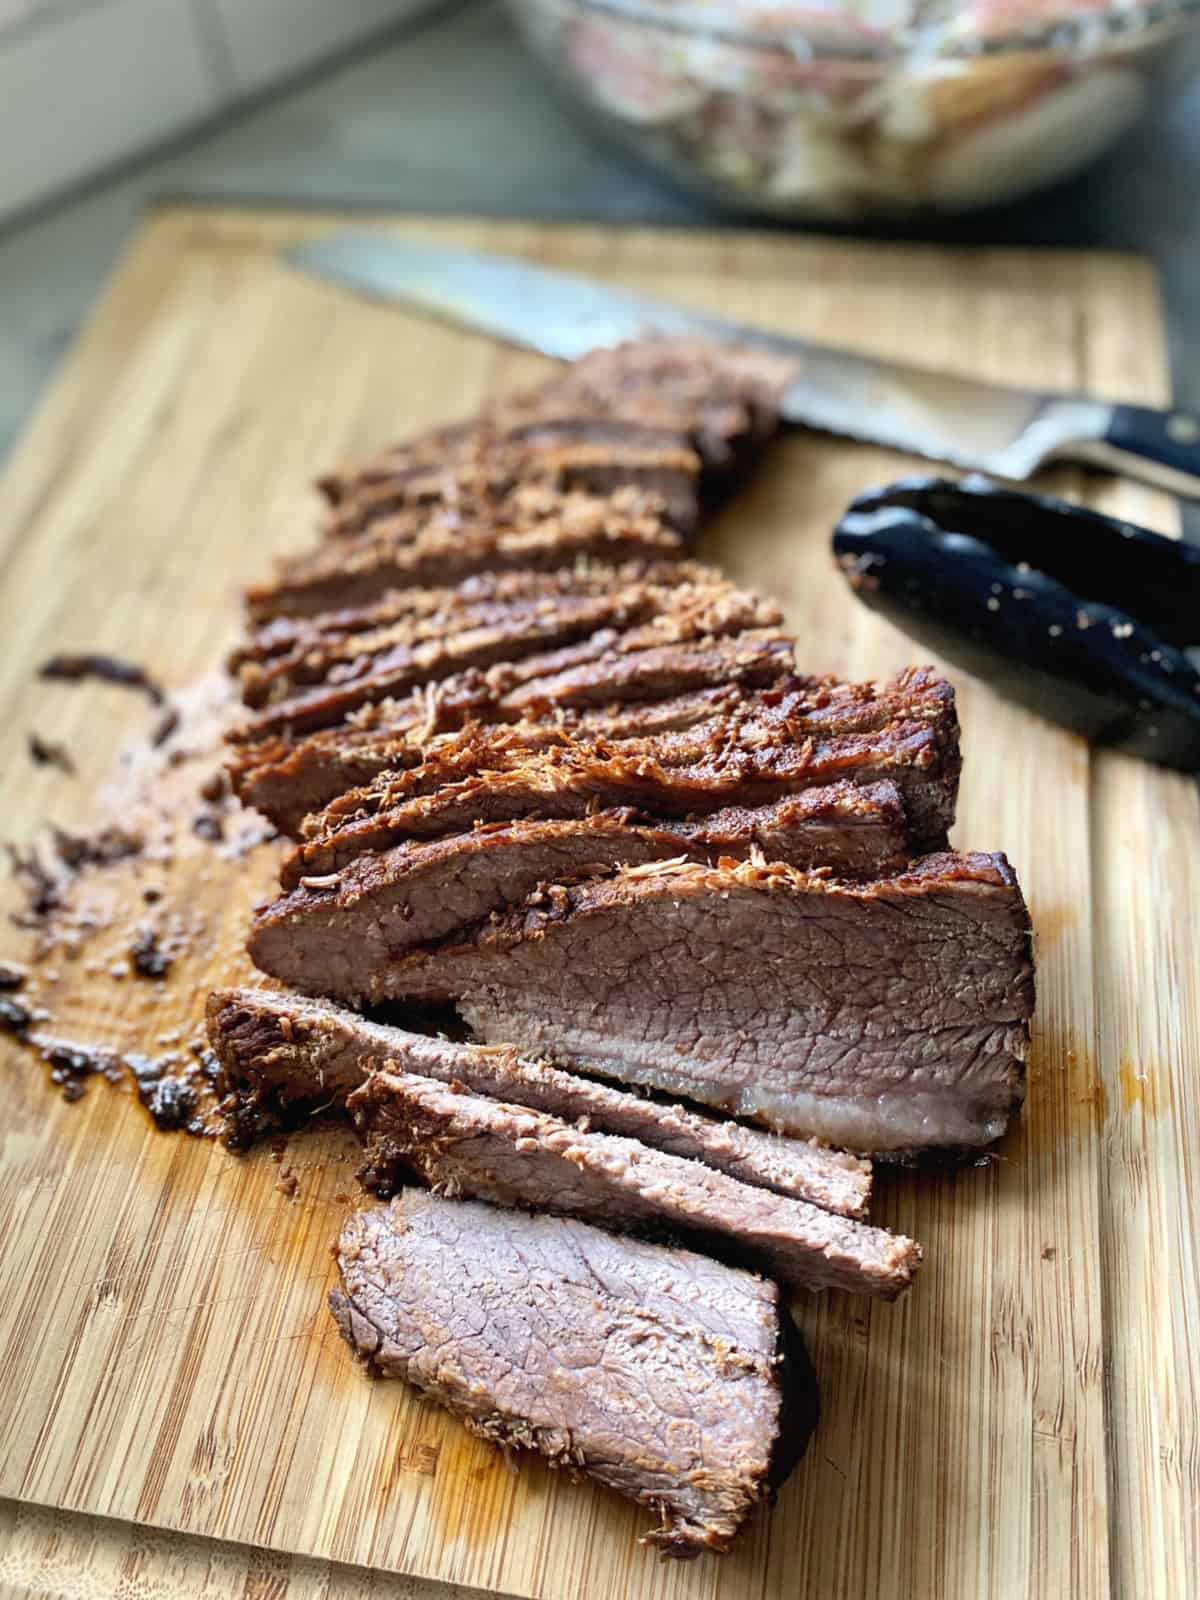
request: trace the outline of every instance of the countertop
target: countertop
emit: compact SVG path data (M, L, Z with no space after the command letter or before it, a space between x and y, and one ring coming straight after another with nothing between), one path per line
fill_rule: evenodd
M678 192L608 148L549 91L496 5L475 0L389 33L342 63L0 234L0 456L11 445L79 326L142 209L159 197L178 196L536 217L690 224L718 221L706 205ZM1188 94L1160 108L1113 156L1076 181L1025 204L917 236L967 242L1121 248L1147 252L1159 263L1167 299L1176 402L1200 411L1200 87L1198 82ZM1191 535L1200 538L1200 507L1189 517Z

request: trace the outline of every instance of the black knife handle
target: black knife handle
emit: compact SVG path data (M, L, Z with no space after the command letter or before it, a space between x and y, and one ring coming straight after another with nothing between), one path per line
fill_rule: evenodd
M1131 405L1116 405L1113 409L1103 440L1088 457L1116 470L1128 473L1182 496L1200 499L1200 417L1181 410L1166 411Z

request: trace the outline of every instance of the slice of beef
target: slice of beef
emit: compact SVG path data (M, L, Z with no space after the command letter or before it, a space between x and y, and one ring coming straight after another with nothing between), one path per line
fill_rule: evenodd
M453 1041L374 1022L326 1002L258 989L233 989L212 993L207 1004L207 1036L220 1064L219 1092L223 1094L229 1141L240 1147L267 1130L296 1123L315 1109L340 1104L376 1070L385 1065L533 1109L604 1132L636 1138L648 1146L703 1163L754 1186L804 1199L829 1211L861 1219L868 1210L871 1181L870 1164L810 1141L789 1139L645 1098L537 1061L523 1060L513 1049Z
M367 462L348 462L327 471L316 480L316 487L330 508L335 508L360 485L401 474L420 476L443 468L446 463L473 456L480 447L496 435L478 415L458 423L438 425L408 439L382 455Z
M828 865L842 875L881 876L907 855L943 844L955 802L957 741L942 739L921 721L902 721L871 733L815 738L764 704L757 719L717 719L691 730L616 742L582 736L566 728L557 729L536 747L502 726L478 729L430 753L419 765L383 771L369 783L339 796L303 827L310 841L297 854L293 876L337 870L362 850L387 848L408 839L461 831L478 824L530 816L574 818L602 807L628 807L637 821L655 823L736 810L776 807L787 797L809 792L811 809L790 807L792 821L833 825L824 836L806 827L779 858L803 866ZM910 831L901 797L906 795L917 819ZM870 797L857 805L850 791L858 784ZM729 816L729 827L745 831L749 820Z
M452 604L442 613L415 622L397 622L342 640L330 640L263 665L242 669L243 697L250 705L271 708L261 722L272 731L283 725L305 726L314 705L329 701L328 720L338 720L360 705L403 694L420 685L469 670L513 665L506 677L513 685L529 674L515 665L533 656L552 657L538 670L559 669L594 658L613 648L627 650L778 625L783 621L777 606L737 590L716 572L695 583L665 587L637 580L602 594L574 596L506 608Z
M623 631L648 621L662 605L662 598L640 585L599 596L561 598L552 604L505 607L460 605L416 622L393 622L368 632L313 642L261 665L243 667L240 674L243 702L256 708L283 701L317 684L345 693L351 683L384 675L390 694L473 667L482 668L580 642L603 630Z
M701 517L701 458L684 440L666 443L666 430L616 422L606 424L569 420L531 424L512 437L522 445L528 463L520 469L564 492L579 491L605 497L630 484L662 503L664 520L690 540Z
M727 1550L752 1512L784 1480L804 1450L817 1418L816 1386L806 1352L774 1284L694 1253L615 1236L568 1218L533 1216L407 1189L389 1204L352 1213L336 1248L341 1287L330 1294L331 1312L352 1350L379 1376L404 1379L458 1416L478 1435L507 1449L527 1450L594 1479L651 1511L660 1524L645 1540L676 1556Z
M654 699L718 681L761 683L773 681L792 666L792 642L771 625L754 626L758 616L770 616L770 608L751 600L729 604L722 596L715 604L678 618L670 614L628 631L605 629L576 644L503 661L486 670L453 671L453 650L432 645L413 651L402 649L378 661L366 676L321 685L264 709L230 735L234 742L250 743L282 733L299 736L342 721L366 704L412 696L411 720L437 718L428 731L461 726L470 718L502 723L616 699Z
M541 894L457 944L420 951L392 949L393 928L386 919L349 912L287 968L301 988L343 997L454 1001L481 1038L694 1100L777 1128L869 1154L978 1147L1000 1137L1022 1099L1034 990L1029 918L1014 875L1002 855L929 856L905 874L864 885L840 884L784 867L652 865Z
M478 825L530 817L579 819L599 808L627 808L630 821L673 833L685 854L745 857L755 845L769 858L801 867L827 866L841 876L867 877L887 875L914 853L942 844L955 806L958 748L952 695L936 697L943 724L930 726L919 713L872 731L822 737L828 707L818 706L813 736L794 702L758 705L756 716L729 717L694 729L619 743L581 739L562 729L538 749L498 728L480 729L406 770L384 772L371 784L341 796L305 829L311 836L284 868L284 887L294 887L302 877L339 872L363 851L384 851L412 839L454 834Z
M679 1234L738 1261L754 1263L789 1288L836 1288L893 1299L908 1286L921 1258L921 1248L912 1240L743 1183L699 1163L647 1147L634 1139L581 1129L555 1117L387 1067L371 1076L346 1102L367 1146L364 1181L386 1195L411 1171L440 1192L582 1218L613 1230Z
M313 988L310 975L329 946L357 938L364 928L387 949L387 960L463 933L475 923L523 901L542 884L556 884L602 875L622 866L683 858L707 862L710 851L677 831L631 824L618 812L598 812L581 821L516 821L431 840L415 840L383 852L355 857L340 873L299 875L296 887L256 912L247 948L258 969L301 988ZM746 842L741 854L748 854L753 842Z
M706 812L706 796L666 784L638 789L586 773L569 785L570 775L552 765L545 771L488 774L355 822L331 828L298 847L282 864L280 879L283 889L295 889L303 879L345 872L360 856L402 851L414 841L501 838L504 824L527 826L561 823L586 826L589 821L620 819L623 834L635 841L653 834L665 853L716 862L724 856L745 860L757 850L765 859L807 868L826 867L842 878L872 878L898 871L911 857L905 812L899 789L892 783L860 787L847 783L803 791L762 805L732 805Z
M284 832L295 834L304 815L346 795L340 816L368 814L492 767L503 771L523 762L522 752L562 743L560 730L584 740L620 741L625 762L704 769L727 785L744 763L756 770L764 795L849 781L864 785L888 780L901 788L914 849L941 849L953 819L961 761L953 689L929 668L914 669L885 684L844 685L829 681L779 678L750 684L719 680L725 661L708 657L716 680L645 702L564 705L561 695L550 719L497 726L508 720L475 684L449 684L434 694L363 708L352 726L298 741L275 738L234 758L230 768L233 786L244 802L265 812ZM490 725L482 731L451 732L473 718ZM618 687L626 693L640 685L626 673ZM411 773L399 787L393 778L397 770ZM597 685L612 662L597 666Z
M519 484L543 484L560 493L577 491L604 496L629 485L654 496L662 504L665 521L687 536L694 532L700 513L700 458L682 435L618 422L566 421L555 423L530 423L498 436L485 420L439 463L426 460L424 449L399 449L389 458L365 470L322 520L322 532L333 539L357 536L380 520L414 506L452 506L501 500Z
M567 600L607 596L615 589L642 582L660 588L725 580L719 569L698 561L631 561L617 566L585 561L553 572L527 571L476 574L451 587L395 590L368 606L324 612L311 617L280 617L251 630L227 659L233 673L250 664L263 665L284 654L299 659L309 652L402 622L418 629L435 618L452 625L464 611L496 620L514 611L543 610Z
M389 450L372 462L340 469L321 480L321 488L335 507L363 490L391 479L426 478L437 465L479 463L505 441L537 446L621 445L649 450L694 450L703 466L702 494L709 501L718 498L745 470L777 428L780 395L795 373L795 362L771 353L692 339L653 338L594 352L553 375L536 391L502 397L469 423L437 431Z
M619 416L623 421L685 433L704 463L706 493L713 499L738 479L776 429L780 394L795 374L796 361L772 353L696 339L658 337L596 351L575 362L545 388L535 404L539 416Z
M480 571L550 570L572 565L581 558L614 562L671 558L684 554L684 539L661 518L661 501L632 489L622 489L607 498L521 489L497 512L468 514L449 509L412 508L376 524L358 538L329 541L312 554L283 563L275 582L248 590L247 603L252 619L259 621L371 604L391 588L448 586Z
M442 731L442 703L436 697L415 696L403 703L387 701L365 707L344 725L299 739L281 736L237 749L227 765L232 785L242 802L262 812L285 834L296 837L306 816L323 808L338 795L369 783L382 772L399 770L421 763L427 751L460 739L471 739L478 724L470 721L455 731ZM745 691L736 683L719 683L650 702L615 702L600 706L561 711L554 719L504 724L504 733L532 750L556 739L562 726L615 741L689 728L731 709Z

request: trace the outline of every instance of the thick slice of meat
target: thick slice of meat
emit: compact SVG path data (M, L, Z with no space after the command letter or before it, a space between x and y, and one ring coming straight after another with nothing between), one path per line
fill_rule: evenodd
M632 489L623 489L606 498L523 488L513 494L500 511L467 515L455 509L412 508L374 524L358 538L329 541L311 554L284 562L275 581L246 591L250 616L257 622L370 604L392 588L449 586L478 571L549 570L572 565L582 557L614 563L670 558L684 554L684 539L661 519L661 501Z
M777 427L780 394L796 372L796 361L767 352L696 339L659 337L597 351L578 360L542 390L533 407L539 417L619 417L622 421L684 433L704 464L706 493L711 497L724 491L741 475ZM503 401L497 409L503 416L508 403Z
M857 1218L866 1216L871 1186L870 1164L810 1141L789 1139L652 1100L518 1055L505 1047L462 1043L373 1022L329 1003L261 989L215 991L207 1002L207 1036L221 1066L218 1084L227 1121L227 1141L240 1148L265 1131L290 1124L317 1109L340 1104L374 1072L385 1065L540 1111L605 1132L637 1138L645 1145L701 1162L749 1184L807 1200L829 1211Z
M346 1102L367 1146L364 1180L387 1195L410 1170L441 1192L580 1218L614 1230L681 1234L743 1262L752 1262L790 1288L841 1288L891 1299L908 1287L921 1258L921 1248L912 1240L743 1183L699 1163L647 1147L635 1139L580 1129L558 1118L388 1068L372 1075Z
M899 722L874 732L815 738L765 704L757 720L713 720L683 736L676 732L619 742L584 737L564 727L546 736L538 749L503 726L479 729L435 750L417 766L382 772L371 783L339 796L303 829L310 841L294 856L285 885L304 874L336 872L362 850L381 850L414 837L431 837L525 816L579 818L601 807L628 807L636 821L660 825L666 820L780 806L786 798L808 793L812 800L784 810L795 824L808 823L778 858L800 866L827 865L840 874L878 877L895 868L905 855L942 846L955 803L958 743L952 736L941 741L920 721ZM731 815L723 820L731 831L754 832L750 819ZM902 796L907 795L919 821L909 829ZM763 825L777 832L777 822L763 815ZM856 800L854 779L865 797Z
M685 836L684 828L636 826L616 812L598 812L581 821L519 821L484 826L468 833L410 842L385 851L354 857L340 873L298 876L297 886L257 912L246 947L259 970L303 988L325 949L368 925L385 939L389 958L462 934L476 922L522 902L542 884L557 884L605 874L619 867L683 858L707 862L713 851ZM740 842L743 857L754 847L753 837Z
M848 780L863 785L889 780L902 790L913 849L941 849L954 816L960 767L959 732L952 688L929 668L912 669L887 683L847 685L825 680L779 678L759 685L718 681L642 703L555 706L553 720L502 726L498 710L471 684L448 685L432 695L362 709L351 726L302 741L271 740L234 758L230 768L235 791L291 835L304 817L340 797L338 821L383 810L400 801L470 777L481 770L509 770L524 763L525 752L562 745L565 739L620 742L623 763L702 770L728 789L745 766L758 776L759 798ZM491 726L442 735L473 717ZM597 667L597 682L614 667L611 660ZM723 657L710 662L719 675ZM629 692L628 673L618 687Z
M566 599L497 617L463 610L431 625L394 624L371 634L309 650L299 663L277 662L243 680L245 698L266 708L254 719L249 736L260 737L288 728L306 731L340 721L364 704L402 696L416 688L474 669L491 672L487 681L494 693L512 692L523 682L605 657L694 640L778 627L782 620L778 607L737 590L721 577L701 583L670 588L636 583L604 595Z
M537 1452L553 1464L585 1473L652 1512L661 1523L646 1539L674 1556L727 1550L752 1511L784 1480L806 1446L817 1417L816 1387L807 1355L774 1284L687 1251L621 1238L570 1219L533 1216L408 1190L388 1204L353 1213L336 1247L341 1287L330 1294L330 1308L348 1345L379 1376L404 1379L463 1419L472 1431L500 1446Z
M393 950L389 920L349 912L287 969L299 987L342 997L454 1000L481 1038L672 1093L775 1127L869 1154L976 1147L998 1138L1021 1103L1034 993L1029 919L1016 879L1002 855L929 856L906 874L866 885L841 884L783 867L646 866L605 879L547 891L458 944L429 951Z
M686 535L693 533L700 514L700 458L682 435L619 422L531 423L501 435L484 419L436 463L427 459L427 445L403 447L363 471L323 518L322 531L333 539L357 535L377 521L415 505L459 506L465 502L503 499L518 484L540 483L562 493L577 491L603 496L630 485L661 500L666 521Z
M378 774L421 764L428 751L474 736L475 722L450 732L442 731L442 701L436 696L415 696L403 703L387 701L365 707L346 724L296 740L280 736L236 750L227 766L232 784L241 801L265 814L284 834L297 837L306 816L323 808L338 795L370 783ZM720 683L654 701L622 702L561 712L553 719L505 724L504 733L534 750L556 740L562 727L615 741L693 727L731 708L744 692L737 683Z
M326 475L320 486L335 508L367 489L394 480L428 480L431 470L451 464L484 466L499 443L566 449L603 445L646 450L689 450L698 454L704 470L702 489L706 500L715 499L742 473L777 429L780 394L795 373L796 362L769 353L690 339L654 338L594 352L555 374L536 391L501 397L470 423L438 430L392 449L365 465L352 465Z
M298 847L281 865L281 887L294 890L303 879L344 872L362 855L401 851L415 841L502 838L502 825L581 824L609 819L620 822L631 841L653 834L667 856L681 854L715 864L722 856L745 859L757 850L765 859L807 868L826 867L840 877L871 879L899 870L911 856L905 813L899 790L891 783L860 787L847 783L803 791L760 805L731 805L707 812L704 794L667 784L639 789L585 774L573 786L559 768L488 774L364 819L331 828ZM548 877L540 872L533 884Z
M903 810L897 793L871 794L847 785L836 791L810 791L761 808L730 808L706 818L638 823L622 810L596 810L574 819L524 819L483 824L466 832L412 839L377 852L351 851L338 868L336 848L325 853L325 872L306 872L304 855L286 861L281 875L286 893L256 912L247 948L260 970L304 988L327 946L365 926L385 942L389 958L460 935L482 919L508 910L545 884L564 884L647 863L684 860L715 866L723 860L786 862L828 871L831 864L861 863L862 854L875 855L890 872L906 862Z
M415 722L422 711L432 730L461 725L471 718L501 723L619 699L654 699L718 681L760 683L773 681L792 665L792 641L771 626L754 627L758 604L730 605L723 599L684 618L664 617L625 632L602 630L581 643L500 663L484 671L474 668L446 675L447 651L434 645L417 652L402 651L364 677L324 685L264 709L230 735L234 742L251 743L282 733L299 735L338 723L366 704L412 695L411 716Z
M649 596L618 592L600 597L564 597L551 606L510 608L464 605L420 620L388 623L374 630L336 638L327 636L261 664L246 664L239 672L243 703L256 709L299 697L302 706L312 686L323 685L352 709L370 700L372 687L364 688L365 700L356 700L355 683L380 679L386 691L375 699L403 693L420 684L472 668L483 669L536 652L554 650L586 639L600 630L629 628L653 616Z
M483 620L498 620L515 612L544 611L565 601L602 597L639 582L660 589L682 585L727 581L718 568L690 561L632 561L615 566L583 560L571 567L548 572L524 571L476 574L451 587L395 590L368 606L324 612L310 617L280 617L251 630L227 659L231 672L248 665L264 666L282 655L300 661L313 649L321 649L397 624L407 624L417 635L422 628L430 636L435 625L457 626L459 617L468 613Z

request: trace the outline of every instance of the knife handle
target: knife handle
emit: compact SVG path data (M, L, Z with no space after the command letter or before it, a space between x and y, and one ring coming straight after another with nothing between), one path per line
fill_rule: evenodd
M1186 498L1200 498L1200 417L1181 411L1166 411L1124 404L1113 406L1102 438L1082 445L1070 453L1107 469L1150 483Z

